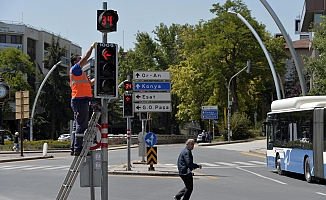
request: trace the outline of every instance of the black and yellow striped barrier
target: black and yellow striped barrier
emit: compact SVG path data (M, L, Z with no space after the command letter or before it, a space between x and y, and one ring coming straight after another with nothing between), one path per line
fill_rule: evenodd
M147 164L157 164L157 147L147 147Z

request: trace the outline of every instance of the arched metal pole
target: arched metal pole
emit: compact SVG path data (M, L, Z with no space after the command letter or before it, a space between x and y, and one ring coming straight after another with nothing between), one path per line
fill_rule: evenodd
M266 57L270 66L270 68L272 72L273 77L276 89L278 100L282 99L280 91L280 88L278 80L277 74L273 65L272 60L266 48L261 39L257 33L249 23L238 13L229 10L228 13L236 15L236 16L244 22L251 31L258 41L260 45L263 50Z
M62 61L59 61L59 62L55 64L47 74L40 86L38 90L37 94L34 101L32 110L30 120L30 139L32 142L33 138L33 118L34 114L37 101L40 93L44 85L48 78L54 70Z
M298 57L294 48L292 42L291 38L290 38L281 22L273 10L268 3L264 0L260 0L272 17L279 28L284 37L287 44L289 48L291 54L294 61L299 78L300 83L302 92L302 95L305 96L307 95L305 80L303 75L302 70L299 64Z

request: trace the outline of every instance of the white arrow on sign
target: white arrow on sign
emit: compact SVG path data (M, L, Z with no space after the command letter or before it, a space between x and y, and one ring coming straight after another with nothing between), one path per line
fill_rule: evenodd
M171 112L171 103L134 103L134 112Z
M133 79L136 80L170 80L170 71L134 71L133 74Z
M133 100L134 102L143 101L171 101L171 93L167 92L134 92L133 95Z

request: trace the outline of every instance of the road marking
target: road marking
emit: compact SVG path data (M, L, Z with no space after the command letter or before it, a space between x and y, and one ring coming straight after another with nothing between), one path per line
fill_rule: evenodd
M203 174L198 172L194 172L194 176L197 176L195 175L200 176L204 176L211 179L219 180L220 179L214 176Z
M266 156L259 154L252 153L246 152L241 152L241 154L243 154L257 157L262 158L266 158Z
M317 194L321 195L326 196L326 194L324 193L318 192L314 192Z
M209 163L201 163L202 165L206 165L212 167L216 167L220 166L220 165Z
M231 163L221 162L214 162L221 165L232 166L237 166L239 165Z
M31 166L1 166L0 169L4 169L9 170L22 168L29 167L33 167Z
M37 167L27 167L23 169L21 169L22 171L31 170L43 168L52 167L50 166L39 166Z
M255 164L245 162L232 162L240 165L254 166L257 164Z
M45 168L40 169L42 170L48 170L57 169L68 170L70 166L66 165L67 166L60 166Z
M249 162L257 164L266 165L266 163L265 162L255 161L249 161Z
M266 177L257 173L244 169L243 169L239 167L237 167L237 169L250 173L262 178L276 182L284 185L286 185L288 184L283 182L270 178Z

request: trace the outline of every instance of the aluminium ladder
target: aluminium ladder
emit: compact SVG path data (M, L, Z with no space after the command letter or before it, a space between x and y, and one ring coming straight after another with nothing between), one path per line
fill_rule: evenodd
M79 173L81 165L84 161L84 160L87 155L95 137L97 133L97 129L96 125L100 117L101 113L99 107L93 107L94 110L91 118L88 124L88 128L85 132L83 140L83 147L81 152L79 156L74 156L74 158L66 176L59 192L56 198L56 200L66 200Z

